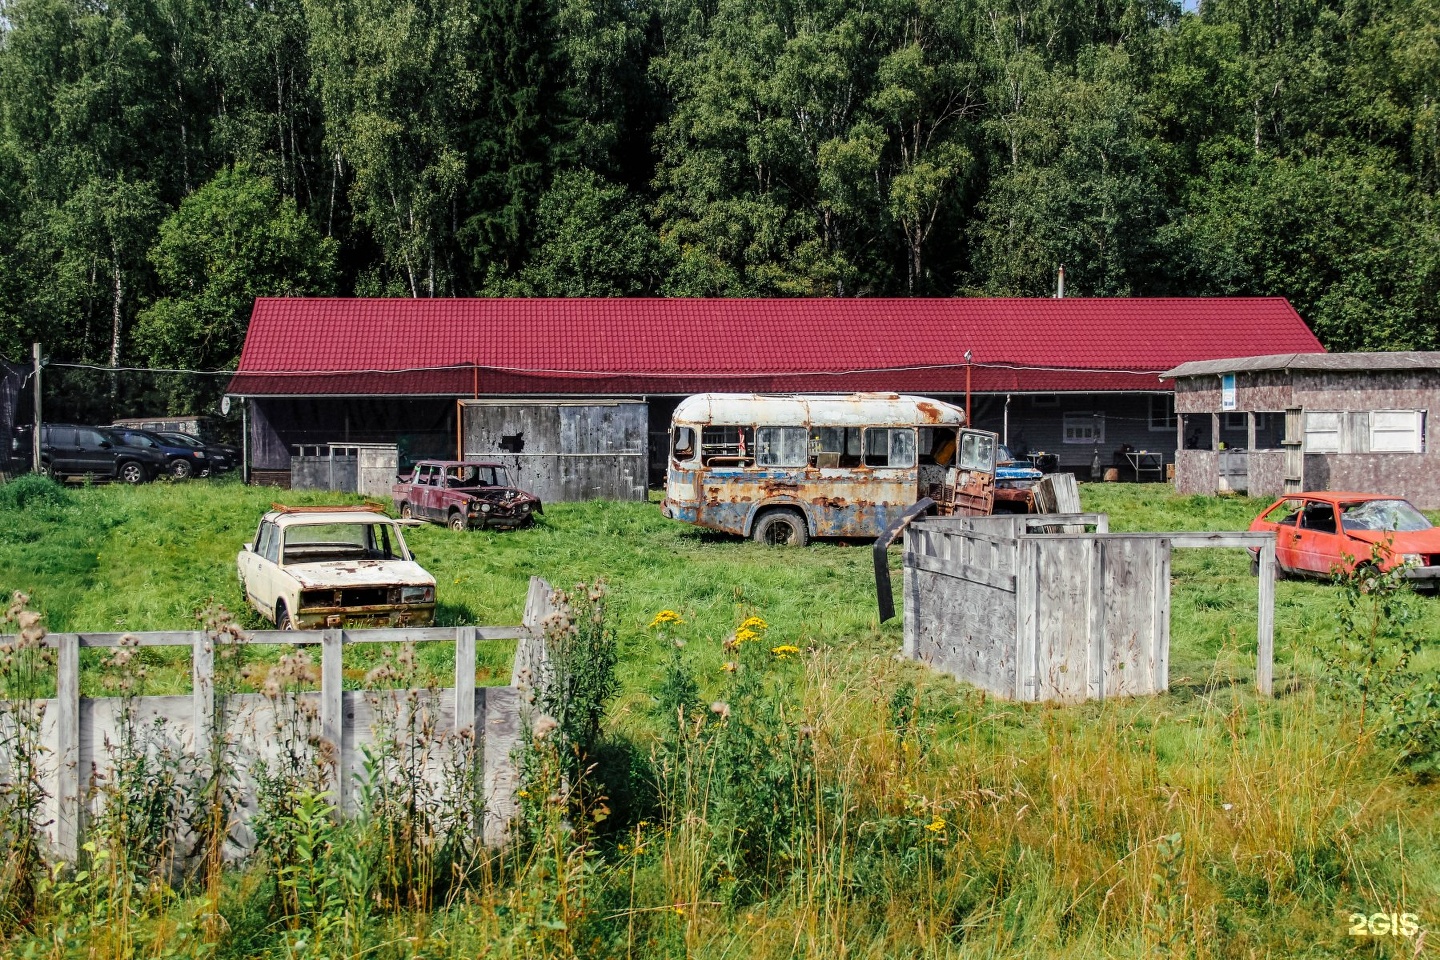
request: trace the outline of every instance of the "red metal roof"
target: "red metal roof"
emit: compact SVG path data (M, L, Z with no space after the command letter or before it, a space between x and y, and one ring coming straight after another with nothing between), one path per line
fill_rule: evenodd
M965 351L972 351L974 392L1036 392L1154 390L1162 387L1157 374L1188 361L1282 352L1320 353L1324 348L1284 298L1026 299L369 299L277 298L256 300L232 393L246 395L340 395L683 394L719 390L768 392L882 390L954 394L965 391Z

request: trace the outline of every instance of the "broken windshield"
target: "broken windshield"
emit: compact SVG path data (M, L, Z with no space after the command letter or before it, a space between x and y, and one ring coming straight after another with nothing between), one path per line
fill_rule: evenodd
M1401 532L1411 532L1427 530L1433 526L1421 513L1405 500L1393 499L1383 499L1347 504L1342 507L1342 521L1345 530Z

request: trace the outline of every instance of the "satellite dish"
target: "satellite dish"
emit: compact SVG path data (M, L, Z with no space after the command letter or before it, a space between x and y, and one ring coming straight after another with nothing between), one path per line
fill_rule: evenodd
M231 405L231 397L227 395L221 399L220 410L223 415L227 415L230 413Z

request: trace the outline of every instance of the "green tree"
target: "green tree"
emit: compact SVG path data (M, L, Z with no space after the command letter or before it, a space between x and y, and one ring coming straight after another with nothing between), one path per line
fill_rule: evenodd
M536 214L536 242L534 251L517 278L507 282L495 292L507 296L600 297L655 295L665 273L658 237L645 221L642 209L624 187L610 183L587 171L560 174L552 188L541 197Z
M136 334L137 346L152 366L197 369L222 368L234 362L239 352L255 297L321 295L333 292L338 244L320 234L291 198L283 197L270 177L256 176L243 167L223 170L188 198L159 226L159 238L149 255L166 294L140 313Z

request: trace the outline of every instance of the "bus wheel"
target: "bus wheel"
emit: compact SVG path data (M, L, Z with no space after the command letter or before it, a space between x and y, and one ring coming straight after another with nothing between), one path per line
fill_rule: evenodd
M752 533L755 542L765 545L779 547L804 547L808 541L808 529L804 518L798 511L791 509L777 509L764 513L755 523Z

